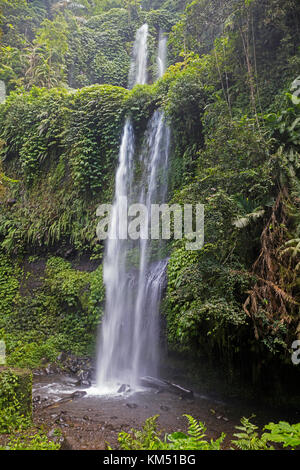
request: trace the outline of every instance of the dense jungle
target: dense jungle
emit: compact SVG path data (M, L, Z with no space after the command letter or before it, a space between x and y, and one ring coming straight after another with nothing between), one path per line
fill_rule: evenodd
M299 387L300 377L300 1L296 0L77 0L0 0L0 449L107 449L108 444L118 449L189 449L210 450L227 449L264 450L278 448L298 449L300 445ZM181 384L183 395L160 389L151 406L146 396L124 395L125 402L101 399L101 405L84 390L92 384L99 333L105 314L106 287L103 274L106 244L97 238L97 207L113 202L124 122L130 119L137 154L144 146L149 122L156 112L161 112L170 132L167 178L163 181L169 205L204 204L204 244L201 250L186 251L186 239L177 239L174 231L163 249L168 260L159 312L159 368L165 384ZM128 87L136 32L144 25L148 25L146 68L147 82ZM160 77L157 71L157 49L162 33L167 40L166 70ZM49 391L54 383L75 393L65 395ZM129 259L138 257L133 248ZM153 261L159 250L152 250Z

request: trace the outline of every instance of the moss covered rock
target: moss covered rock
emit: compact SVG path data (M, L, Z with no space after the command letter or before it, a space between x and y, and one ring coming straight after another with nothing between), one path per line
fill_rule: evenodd
M32 373L26 369L12 368L2 366L4 367L0 367L0 409L2 411L13 406L17 414L31 418L32 412Z

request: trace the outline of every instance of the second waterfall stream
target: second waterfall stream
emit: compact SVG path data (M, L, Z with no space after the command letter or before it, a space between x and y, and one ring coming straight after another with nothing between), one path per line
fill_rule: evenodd
M106 242L103 270L104 281L106 290L106 302L104 315L99 336L97 356L97 389L100 394L116 393L122 384L128 385L134 390L139 387L140 378L145 375L157 375L159 354L159 310L162 292L164 285L167 260L162 256L152 256L160 252L159 240L153 242L146 237L134 241L125 237L109 237ZM150 213L151 204L160 204L165 202L167 194L167 180L170 133L169 127L165 124L163 112L156 110L149 122L144 137L142 149L137 153L133 128L129 117L125 122L119 154L119 161L115 179L115 192L111 217L110 234L118 233L119 222L124 210L124 199L129 206L135 203L144 204ZM148 27L145 23L137 32L128 82L130 88L137 84L147 84L147 49ZM162 77L166 66L166 39L162 34L159 39L157 62L157 76ZM140 172L136 178L137 167ZM149 229L150 220L147 224Z

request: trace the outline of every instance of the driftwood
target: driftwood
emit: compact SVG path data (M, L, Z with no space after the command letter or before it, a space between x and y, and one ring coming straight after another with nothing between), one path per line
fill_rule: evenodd
M159 391L168 391L172 393L174 393L182 397L183 398L193 398L194 394L193 395L193 391L186 389L179 385L168 381L155 378L150 376L146 376L141 378L141 383L143 386L157 389Z
M74 399L78 399L81 398L86 395L86 392L82 391L77 391L69 395L68 395L57 401L48 405L44 406L43 409L55 408L62 404L70 402L74 400Z

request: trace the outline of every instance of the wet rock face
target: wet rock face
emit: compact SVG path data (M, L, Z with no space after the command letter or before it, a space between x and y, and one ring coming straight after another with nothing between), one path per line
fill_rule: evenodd
M82 385L86 385L87 383L91 384L91 382L95 376L95 369L92 364L91 358L81 358L73 355L69 355L65 357L63 355L62 363L64 370L73 374L77 376Z
M79 398L81 398L87 395L88 394L84 391L77 391L75 392L70 396L74 399Z
M76 386L82 386L87 387L91 386L92 372L91 368L89 368L85 370L84 369L78 370L80 371L76 373L76 375L79 379L77 383L76 381Z
M48 375L55 374L59 373L59 369L55 364L52 364L48 365L45 369L45 374Z
M117 392L118 393L129 393L131 390L130 386L127 384L122 384L119 388Z
M96 373L95 367L94 367L90 358L84 358L62 352L58 356L55 363L49 364L45 363L45 367L38 369L34 370L34 375L39 376L59 374L69 374L78 378L76 385L77 386L89 387L95 377Z

